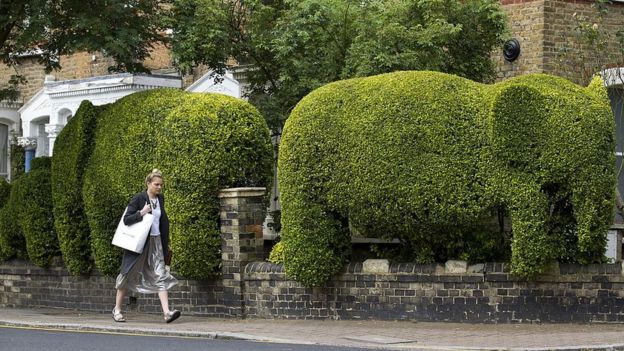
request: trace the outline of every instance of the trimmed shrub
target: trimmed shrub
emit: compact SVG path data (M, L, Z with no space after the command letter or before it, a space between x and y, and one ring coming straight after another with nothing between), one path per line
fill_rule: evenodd
M90 272L93 264L90 245L90 232L82 198L83 175L92 151L96 125L98 115L105 107L96 107L87 101L83 101L75 115L63 129L57 138L54 145L54 156L52 162L52 190L54 206L55 229L57 233L64 262L70 273L74 275L82 275Z
M8 259L11 255L9 246L4 250L3 247L11 245L3 238L7 238L10 236L6 232L12 231L8 228L9 224L10 226L9 221L14 221L15 219L9 217L8 210L3 210L9 199L11 189L11 185L5 179L0 177L0 261Z
M0 177L0 208L2 208L7 202L9 198L11 186L10 185L6 179Z
M53 205L51 187L51 170L50 172L51 161L49 157L42 157L33 159L31 171L23 175L20 179L22 183L24 197L19 205L18 221L24 235L28 257L36 265L42 267L48 267L53 257L60 254L58 240L54 228Z
M604 251L606 247L606 233L613 219L615 176L615 142L613 117L606 90L601 79L597 78L585 89L562 78L543 75L529 75L516 78L490 87L492 105L489 123L491 153L488 157L492 184L497 184L497 192L509 207L513 225L512 271L521 276L531 276L542 271L543 267L553 260L583 263L604 262Z
M275 244L272 249L270 253L268 261L275 264L283 264L284 258L283 249L283 245L280 241Z
M268 128L265 121L255 108L242 100L219 94L195 94L169 89L161 89L129 95L113 104L99 117L99 124L107 127L97 129L95 147L84 177L83 198L92 236L92 249L97 267L106 275L117 275L119 264L119 251L110 244L116 226L127 202L134 193L144 190L144 177L152 168L162 169L165 182L164 192L170 224L171 247L175 253L171 267L187 278L202 279L218 274L221 260L220 244L218 191L223 188L245 186L266 186L271 184L272 172L272 150Z
M613 152L614 147L613 122L608 102L598 84L583 89L565 80L544 75L528 75L494 85L484 85L451 75L433 72L399 72L377 76L336 82L313 91L296 106L286 123L281 143L278 165L282 210L282 236L286 273L307 285L320 286L340 270L349 253L351 228L366 237L397 238L414 250L414 259L423 262L439 259L484 257L478 248L480 240L503 242L502 227L492 226L492 214L509 213L512 223L512 270L518 275L528 277L540 272L549 261L569 254L571 246L577 249L579 262L601 261L606 231L610 222L615 182Z
M10 147L11 178L14 180L20 177L25 171L25 151L23 147L17 144L17 140L15 138Z
M42 169L49 170L51 169L52 159L51 157L44 156L42 157L37 157L32 159L31 162L31 171L33 170L37 170Z
M24 236L18 221L18 215L20 211L19 207L25 197L22 177L13 180L10 184L10 194L7 202L0 210L0 261L5 261L16 257L27 258L25 241Z

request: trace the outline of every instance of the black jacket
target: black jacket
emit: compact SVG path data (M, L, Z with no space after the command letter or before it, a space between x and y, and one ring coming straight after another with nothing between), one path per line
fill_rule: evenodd
M131 225L143 220L140 211L149 200L148 193L144 191L135 195L130 202L123 220L125 225ZM169 221L165 210L164 199L163 195L161 193L158 198L161 210L161 215L159 224L160 230L160 235L164 256L166 256L168 252L169 234ZM126 274L135 264L140 254L127 250L123 250L123 254L121 270L121 274ZM148 241L146 239L146 246Z

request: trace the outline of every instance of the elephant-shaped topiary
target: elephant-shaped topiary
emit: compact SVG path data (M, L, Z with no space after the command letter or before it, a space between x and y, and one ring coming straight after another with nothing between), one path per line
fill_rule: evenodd
M598 77L586 89L561 78L540 74L520 76L491 86L443 73L410 71L335 82L313 91L298 104L287 121L282 137L278 165L282 210L282 234L285 268L288 275L310 286L322 285L341 269L351 246L351 229L356 228L368 237L397 238L431 250L441 250L435 243L456 241L456 231L465 230L491 216L493 208L504 209L511 222L511 271L524 278L541 272L548 263L561 257L563 248L573 248L573 261L584 263L601 261L604 256L606 233L613 216L615 180L614 161L614 123L605 88Z

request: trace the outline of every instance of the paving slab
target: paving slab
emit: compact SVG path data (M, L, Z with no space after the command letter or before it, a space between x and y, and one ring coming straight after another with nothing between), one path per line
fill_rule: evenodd
M194 337L217 339L233 339L266 342L344 346L390 350L527 350L531 351L544 350L570 351L579 350L624 350L624 324L493 324L427 323L408 321L340 320L294 320L224 319L184 315L173 323L165 324L161 315L132 312L125 313L127 323L115 323L109 313L97 313L63 309L35 308L28 309L0 308L0 326L13 327L70 330L115 333Z

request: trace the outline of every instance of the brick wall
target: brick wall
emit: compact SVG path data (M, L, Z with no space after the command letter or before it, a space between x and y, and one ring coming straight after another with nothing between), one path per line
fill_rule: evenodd
M553 268L556 272L529 282L516 280L509 273L504 264L485 264L481 272L459 274L447 273L442 265L393 264L387 274L364 273L361 263L352 263L325 288L307 288L285 277L282 266L259 262L247 265L245 281L246 316L252 318L339 319L364 319L499 323L568 322L624 322L624 280L621 264L583 266L577 265L563 265Z
M108 67L113 65L114 61L110 58L105 57L100 53L94 53L81 52L70 55L61 56L60 63L63 69L49 73L54 76L58 80L64 80L79 79L105 75L109 74ZM43 87L43 83L46 75L42 65L39 64L37 56L21 57L18 67L12 68L8 67L4 64L0 64L0 86L3 86L8 80L10 76L17 73L24 76L27 80L26 84L20 86L20 100L25 103L31 98ZM173 70L172 59L169 51L164 45L157 45L151 52L151 57L147 59L144 63L147 68L156 72L166 70Z
M46 269L38 268L28 261L15 260L0 264L0 306L7 307L45 307L107 312L115 305L115 279L103 276L97 272L93 272L90 277L74 277L61 265ZM221 302L223 293L223 288L220 281L197 281L180 279L178 285L170 291L170 302L172 306L189 314L193 314L220 317L228 317ZM132 298L128 298L128 309L149 313L161 313L161 307L157 295L150 295L131 293Z
M501 1L503 8L507 14L509 27L511 32L511 36L519 40L521 47L521 53L518 59L511 63L504 60L502 53L502 49L494 53L494 59L497 63L497 79L500 80L528 73L542 73L544 68L543 62L544 58L543 50L544 34L544 5L547 0L542 0L522 1L518 0L512 1L508 0L506 1Z
M241 288L241 300L225 299L223 281L196 281L180 279L180 284L170 291L171 305L187 314L226 318L313 319L365 319L497 323L571 322L624 322L624 280L621 264L589 265L563 265L553 268L553 273L529 282L514 280L504 264L486 264L471 273L448 273L442 265L392 264L387 274L365 272L362 263L352 263L325 288L307 288L285 276L282 266L263 262L252 262L245 267ZM23 261L13 261L0 265L0 307L47 307L107 312L111 309L115 299L114 279L101 276L97 272L89 278L71 276L63 267L42 269ZM133 294L137 300L129 299L129 309L149 313L160 314L160 304L156 295Z
M569 45L576 22L574 16L586 16L596 23L600 24L600 29L611 35L622 29L622 24L624 20L624 3L615 2L608 6L608 13L603 21L599 21L596 10L591 7L594 1L588 0L502 0L501 3L509 19L510 36L519 39L521 46L521 56L515 61L510 63L504 60L500 51L492 54L498 66L497 79L501 80L527 73L548 73L563 76L578 83L586 84L587 79L582 78L596 72L582 72L579 64L569 63L558 63L558 52L567 40ZM586 48L583 53L588 56L587 61L591 60L591 55L596 51L591 48ZM612 45L612 51L617 49ZM622 61L613 63L622 64Z

